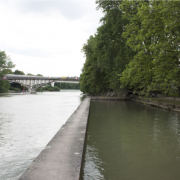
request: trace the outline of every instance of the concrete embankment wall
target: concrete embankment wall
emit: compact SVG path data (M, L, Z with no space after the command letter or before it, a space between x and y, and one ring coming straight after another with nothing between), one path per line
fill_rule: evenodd
M74 113L70 117L48 144L45 148L33 162L30 166L20 178L20 180L79 180L80 173L83 153L86 132L88 120L89 111L90 103L90 98L85 98L84 100Z
M171 103L167 103L154 101L149 101L141 99L132 99L132 100L137 102L142 103L145 105L148 105L156 107L161 108L168 110L175 111L176 112L180 112L180 105L176 105Z
M127 97L105 97L97 96L93 96L92 95L91 100L103 100L116 101L126 101L127 100L128 101L132 99L133 98Z

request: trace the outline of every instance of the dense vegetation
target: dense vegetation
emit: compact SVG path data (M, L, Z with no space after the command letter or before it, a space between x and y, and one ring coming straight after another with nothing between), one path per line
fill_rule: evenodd
M180 89L179 47L180 37L180 1L115 1L117 0L107 1L97 0L97 8L102 10L104 13L104 17L99 21L103 24L98 28L96 33L88 39L82 50L84 52L86 59L82 72L80 81L81 89L84 93L89 93L95 95L110 91L118 92L124 89L132 90L136 92L148 95L152 93L152 91L160 91L167 94L175 90Z
M51 85L46 85L48 86L38 88L37 91L60 91L60 88L56 86L52 87Z
M8 57L4 51L0 51L0 77L3 77L5 73L6 74L12 73L11 68L15 67L15 66L12 62L10 58L11 57ZM6 81L2 80L0 82L0 93L4 92L8 92L10 85L10 83Z
M56 84L55 82L55 86L59 87L61 89L80 89L80 85L75 83L63 83L57 82Z

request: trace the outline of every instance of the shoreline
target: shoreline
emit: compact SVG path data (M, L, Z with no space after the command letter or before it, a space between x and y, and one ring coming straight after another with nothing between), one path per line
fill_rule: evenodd
M159 108L165 109L171 111L180 112L180 105L178 105L171 103L157 102L159 101L147 100L149 101L142 99L133 99L131 100L139 103L143 103L144 105L148 105L153 106Z
M118 101L123 101L123 100L127 101L131 101L131 100L139 103L143 103L144 105L148 105L153 106L158 108L162 108L171 111L169 110L176 112L180 112L180 98L175 100L174 101L175 102L177 103L175 103L169 102L167 101L173 101L173 99L173 97L158 97L159 101L155 99L152 98L151 100L146 100L142 98L123 97L117 97L101 96L88 96L92 99L90 100L101 100ZM164 100L164 98L167 102L161 102L160 100ZM177 102L179 101L179 105Z

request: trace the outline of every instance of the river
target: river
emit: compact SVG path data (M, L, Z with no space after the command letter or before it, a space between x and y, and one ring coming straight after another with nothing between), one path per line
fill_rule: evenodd
M61 92L46 92L34 94L21 94L23 93L15 94L0 94L0 180L17 180L21 175L29 166L32 162L37 156L45 147L52 138L60 128L77 108L81 102L81 98L80 91L76 90L61 90Z
M88 129L87 130L87 135L85 152L81 177L80 180L172 180L180 180L180 113L172 112L130 101L91 101Z

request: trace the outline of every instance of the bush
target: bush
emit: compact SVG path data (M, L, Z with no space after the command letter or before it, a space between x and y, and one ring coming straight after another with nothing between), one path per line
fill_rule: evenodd
M59 90L61 89L56 86L54 86L54 91L61 91Z
M4 93L8 92L10 85L11 84L7 81L1 80L0 83L0 93Z
M54 88L52 87L48 87L49 92L50 91L54 91Z

